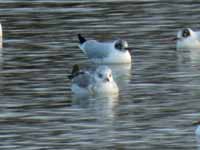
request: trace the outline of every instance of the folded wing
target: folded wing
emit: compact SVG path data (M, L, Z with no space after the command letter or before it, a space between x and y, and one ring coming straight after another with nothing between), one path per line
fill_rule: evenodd
M89 40L85 42L81 45L80 46L80 47L86 55L90 58L102 58L107 57L110 53L112 49L113 46L112 43L108 43L104 42L104 44L102 41L102 43L95 40Z
M77 77L73 78L73 84L75 84L79 86L79 87L86 88L91 84L92 80L92 78L90 74L86 72L86 73L78 75Z

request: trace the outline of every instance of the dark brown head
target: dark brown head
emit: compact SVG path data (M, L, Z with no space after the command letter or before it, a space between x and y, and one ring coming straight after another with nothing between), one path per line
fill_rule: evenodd
M123 40L119 39L121 40L118 40L116 41L114 46L117 50L121 51L125 51L128 50L128 45L127 41Z
M191 34L189 30L190 29L185 28L187 29L183 29L182 32L182 37L186 38L190 36Z

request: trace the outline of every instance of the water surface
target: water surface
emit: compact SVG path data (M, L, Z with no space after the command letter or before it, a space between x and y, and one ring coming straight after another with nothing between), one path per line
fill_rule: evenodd
M178 150L199 149L194 134L195 127L190 124L200 118L199 110L200 102L200 68L198 59L194 61L190 59L181 60L175 48L175 43L164 39L176 36L176 32L181 28L190 27L194 30L200 28L199 24L200 4L196 1L183 0L174 2L167 0L161 2L157 0L127 1L106 0L94 2L90 0L71 1L61 0L56 1L48 0L38 0L26 1L12 0L6 1L0 0L0 19L2 23L4 32L4 44L0 76L1 90L0 97L1 101L0 112L0 148L6 150L20 150L53 149L60 150L69 149L73 150L88 149L135 149L139 150L148 149L169 149ZM67 77L71 71L72 66L77 63L83 67L92 66L78 47L78 41L76 36L79 32L88 39L98 39L102 41L121 38L126 40L133 49L131 53L133 60L132 65L124 68L125 78L123 74L117 81L120 86L119 96L101 97L92 97L85 99L76 99L70 91L70 81ZM120 73L119 67L113 66Z

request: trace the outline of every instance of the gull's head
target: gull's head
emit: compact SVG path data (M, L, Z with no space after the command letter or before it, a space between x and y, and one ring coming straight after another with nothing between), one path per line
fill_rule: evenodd
M187 28L180 30L177 34L177 40L182 40L180 41L185 40L189 40L196 37L194 31L191 30L193 29Z
M128 45L127 41L123 40L119 39L121 40L116 40L114 43L115 50L116 49L120 51L124 51L128 50Z
M94 77L95 79L95 81L100 82L108 83L113 81L112 72L110 68L106 66L100 66L96 69Z

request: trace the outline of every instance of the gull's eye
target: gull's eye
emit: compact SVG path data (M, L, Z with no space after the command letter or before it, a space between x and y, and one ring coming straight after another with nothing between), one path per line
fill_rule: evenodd
M112 76L110 73L109 75L110 79Z
M182 36L185 37L189 37L190 35L190 33L188 29L184 29L182 33Z
M121 42L117 42L115 45L115 48L119 50L123 49L122 48L122 43Z
M98 76L100 78L104 77L103 76L103 75L99 73Z

